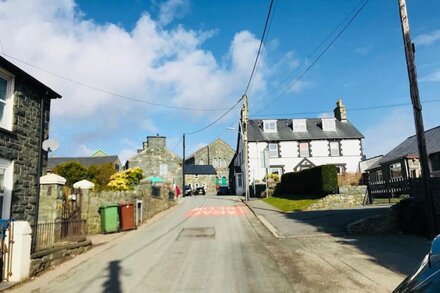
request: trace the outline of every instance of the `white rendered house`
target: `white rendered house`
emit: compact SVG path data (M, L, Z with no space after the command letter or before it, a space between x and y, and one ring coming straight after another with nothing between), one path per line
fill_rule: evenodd
M268 165L268 174L275 173L281 175L288 172L298 171L320 165L331 164L336 166L339 174L359 172L359 164L363 156L362 143L363 135L347 120L345 106L338 100L334 118L282 119L255 119L249 120L248 133L248 148L249 168L248 173L249 185L262 180L266 174L266 169L264 163L264 150L268 148L269 158L265 160ZM233 163L234 167L231 172L235 178L235 194L244 194L244 177L243 144L239 136L236 153Z

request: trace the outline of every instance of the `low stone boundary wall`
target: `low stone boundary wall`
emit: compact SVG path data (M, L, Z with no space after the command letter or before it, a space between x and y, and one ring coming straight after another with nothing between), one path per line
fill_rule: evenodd
M399 229L398 221L397 208L391 207L384 214L371 217L360 220L350 224L346 227L346 231L351 234L374 234L397 233Z
M358 206L362 205L365 199L366 186L343 186L339 188L339 194L332 194L325 197L319 200L307 208L306 210L323 210L345 208L349 208Z
M87 220L87 231L88 235L101 233L101 220L99 212L99 207L104 205L113 204L119 204L123 202L130 202L134 203L138 200L143 200L143 205L142 222L146 221L156 214L170 207L175 204L174 197L174 190L172 190L171 185L166 184L162 184L158 196L152 196L152 187L151 182L147 181L141 183L136 190L130 191L107 191L96 193L90 193L88 199L87 210L85 211Z
M69 244L61 247L61 246L46 250L37 252L31 255L30 277L34 276L42 272L52 266L59 264L80 254L85 252L91 248L91 240L86 240L82 242Z

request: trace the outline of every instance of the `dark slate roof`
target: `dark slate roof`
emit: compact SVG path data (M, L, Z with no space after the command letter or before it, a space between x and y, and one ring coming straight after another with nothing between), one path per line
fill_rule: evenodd
M119 159L117 155L112 155L112 156L90 157L63 157L49 158L47 168L51 169L60 164L72 161L76 161L80 163L82 165L86 167L88 167L92 165L102 165L108 163L112 163Z
M35 78L6 59L0 56L0 67L5 69L14 75L18 78L20 78L25 81L30 83L37 87L42 89L42 90L46 91L46 93L49 98L54 99L61 98L61 95L57 93Z
M213 175L217 174L215 168L211 165L185 165L185 174L194 174L205 175L203 174L209 175Z
M255 119L249 120L248 141L286 141L307 140L330 139L360 139L365 137L348 121L342 122L336 119L335 121L336 125L336 131L323 131L321 127L321 119L317 118L306 119L307 132L293 132L292 127L292 119ZM277 120L277 133L264 133L262 126L263 120Z
M369 170L377 168L382 164L394 161L407 156L414 156L418 157L418 149L416 135L409 137L395 148L385 155L382 159L366 170ZM429 154L440 152L440 126L425 131L425 137L428 155Z

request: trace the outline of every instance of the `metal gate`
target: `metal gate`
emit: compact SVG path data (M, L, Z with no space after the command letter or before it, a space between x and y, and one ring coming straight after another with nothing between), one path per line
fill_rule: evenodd
M0 267L1 271L0 276L0 282L7 281L12 274L12 258L14 239L13 240L14 230L14 222L10 220L0 220Z

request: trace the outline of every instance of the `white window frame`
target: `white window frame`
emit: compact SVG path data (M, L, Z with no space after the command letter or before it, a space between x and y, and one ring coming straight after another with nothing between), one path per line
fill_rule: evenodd
M302 142L298 142L298 145L299 157L304 158L311 157L310 142L306 141L300 141ZM301 144L307 144L308 146L308 155L306 156L302 156L301 153Z
M292 122L292 128L293 132L307 132L306 119L293 119Z
M277 120L264 120L263 123L263 128L264 132L269 133L276 133L277 131Z
M12 131L13 121L13 112L14 96L13 91L14 93L14 87L15 79L13 75L4 70L0 68L0 77L6 80L7 82L6 95L5 100L0 99L0 103L4 104L4 111L2 117L0 121L0 128L6 129L10 131Z
M269 170L269 174L277 174L281 177L282 174L283 176L283 169L280 167L270 167Z
M279 147L278 143L270 143L268 144L269 154L269 158L279 158Z
M393 163L388 166L389 170L390 179L402 178L403 177L403 173L402 166L401 162L397 162ZM400 176L399 174L400 172Z
M11 201L13 185L13 170L14 166L13 162L9 161L10 160L2 159L0 157L0 168L5 170L4 175L4 182L3 180L4 190L0 192L0 197L2 197L3 203L1 213L0 215L2 219L6 219L10 218L10 213Z
M168 164L160 164L159 168L160 168L159 173L160 175L158 176L164 177L168 176Z
M199 165L204 165L204 160L202 159L199 160Z
M329 141L329 153L331 157L337 157L341 156L341 146L340 141ZM337 154L332 153L332 144L337 144Z
M322 118L321 121L323 131L336 131L336 125L335 118Z

